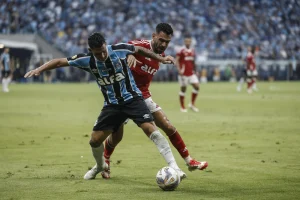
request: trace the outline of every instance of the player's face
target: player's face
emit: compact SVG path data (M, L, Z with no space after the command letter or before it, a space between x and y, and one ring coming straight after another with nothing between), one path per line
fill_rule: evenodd
M168 45L171 40L172 35L171 37L171 35L167 35L167 34L161 31L162 32L157 33L153 33L152 37L153 43L152 47L154 52L160 54L164 52L168 46Z
M108 55L107 48L106 49L106 44L104 43L101 47L93 48L89 48L89 49L96 58L101 61L105 61L107 59Z
M9 48L5 48L5 52L8 53L9 53Z
M190 48L192 42L191 38L185 38L184 42L186 47L189 48Z

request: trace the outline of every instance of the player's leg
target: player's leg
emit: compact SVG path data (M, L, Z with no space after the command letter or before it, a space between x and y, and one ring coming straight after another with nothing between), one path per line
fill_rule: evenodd
M144 100L140 99L139 100L132 102L131 101L131 105L128 105L126 110L123 111L128 115L128 117L131 119L136 123L153 142L156 146L160 153L163 157L168 165L176 170L179 174L182 179L186 177L186 174L179 168L173 155L169 144L165 137L163 136L154 124L153 119L153 117L150 112Z
M109 160L111 156L112 155L115 148L122 139L123 138L123 134L124 124L122 124L117 131L113 131L113 133L106 139L105 144L104 155L105 159Z
M91 133L90 146L91 146L93 155L96 161L96 165L90 170L85 174L84 179L94 179L98 173L108 168L107 165L108 164L104 162L104 148L103 143L108 136L115 130L121 126L122 122L124 122L126 118L119 110L119 109L113 106L108 106L103 108L94 126L92 134Z
M105 141L104 152L104 161L106 164L106 166L101 174L104 179L109 179L110 177L110 158L119 142L122 140L124 129L124 124L122 124L118 129L111 134L109 136Z
M201 170L205 169L208 165L207 161L200 162L194 159L192 159L186 146L178 131L176 129L171 123L168 119L164 112L162 110L158 110L158 111L152 113L156 125L165 132L172 144L177 150L188 166L190 171L198 169Z
M252 81L252 88L254 91L258 91L258 89L256 83L257 78L258 74L256 68L254 71L253 69L252 76L253 74Z
M2 73L3 76L2 81L2 91L5 92L9 92L8 87L8 76L7 71L3 70Z
M186 178L186 174L179 168L173 155L172 151L168 142L166 139L160 132L156 127L153 122L145 122L139 125L140 127L144 132L153 142L156 146L158 150L165 160L168 165L177 171L181 179L181 180L185 178Z
M240 79L237 87L237 91L240 92L241 91L246 78L247 78L247 74L246 69L243 69L241 78Z
M9 87L8 89L10 83L12 79L13 74L12 74L10 70L8 70L7 73L7 82L6 87L8 92L9 91Z
M187 87L187 77L183 76L178 76L178 80L180 87L179 97L180 103L180 107L181 105L180 110L182 112L187 112L187 108L186 110L184 100L185 99L185 95Z
M96 162L96 165L84 175L84 179L88 180L93 179L95 178L98 173L104 170L105 166L104 157L103 158L104 148L103 143L106 138L111 134L112 130L108 131L94 131L92 132L90 142L89 142L91 147L93 156Z
M189 108L193 110L194 112L198 112L200 110L195 106L195 102L199 92L200 87L199 86L199 82L198 78L194 73L193 75L189 77L189 81L193 88L192 93L191 99L191 103L189 104Z
M251 70L247 70L247 91L250 95L252 92L252 83L253 85L252 76L252 71Z

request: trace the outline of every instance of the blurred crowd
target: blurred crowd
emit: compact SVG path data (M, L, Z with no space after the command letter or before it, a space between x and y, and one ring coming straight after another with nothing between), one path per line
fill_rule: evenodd
M73 55L80 52L85 52L87 45L86 41L89 34L96 31L102 32L106 35L108 43L124 42L138 38L150 39L157 23L166 22L171 23L175 31L174 36L167 53L173 55L177 45L183 45L183 36L188 33L194 37L194 43L197 53L211 59L222 59L227 58L240 59L245 53L247 46L253 45L260 49L260 57L268 59L300 59L300 21L299 17L300 9L299 1L295 0L190 0L183 1L179 0L166 0L162 1L148 0L55 0L1 0L0 5L0 33L39 33L49 42L64 52L68 55Z

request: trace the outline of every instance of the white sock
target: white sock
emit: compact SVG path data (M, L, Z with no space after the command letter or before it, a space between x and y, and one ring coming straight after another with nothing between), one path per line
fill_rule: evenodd
M5 87L6 85L6 90L8 90L8 86L10 82L10 78L7 78L6 81Z
M244 78L242 77L239 82L239 87L243 87L242 86L244 82Z
M7 78L3 78L2 81L2 87L3 91L6 91L7 90L7 86L8 82L7 84L8 80Z
M257 89L256 82L254 82L252 86L253 89Z
M150 139L154 142L160 153L163 157L169 166L175 169L179 169L179 168L172 153L171 149L168 142L164 136L157 130L153 132L152 132L150 136Z
M101 171L102 171L104 162L104 155L103 157L104 151L104 146L105 145L101 144L102 145L96 148L93 148L92 146L92 152L97 164L97 168Z
M192 160L191 156L188 156L185 158L184 159L187 164Z

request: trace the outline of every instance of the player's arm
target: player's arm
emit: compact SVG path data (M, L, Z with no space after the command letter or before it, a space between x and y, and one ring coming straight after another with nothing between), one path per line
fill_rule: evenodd
M24 77L27 78L34 76L38 76L40 73L45 71L54 69L62 67L69 66L69 64L67 58L59 58L57 59L53 59L39 67L26 73Z
M174 58L171 56L169 56L163 57L157 54L150 50L140 46L135 46L135 53L139 54L143 56L151 58L163 63L164 64L169 64L174 63Z
M175 65L178 71L179 76L180 75L184 75L183 74L180 68L180 61L179 63L180 59L180 56L178 55L176 55L175 61Z
M194 69L193 69L195 74L198 75L196 63L196 55L194 55L194 58L193 63Z

